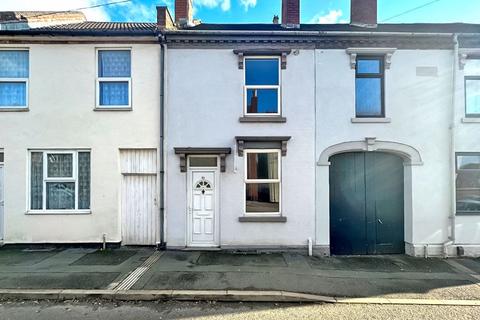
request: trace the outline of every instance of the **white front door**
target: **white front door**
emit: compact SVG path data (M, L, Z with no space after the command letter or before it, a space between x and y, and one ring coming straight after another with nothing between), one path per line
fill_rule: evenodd
M4 168L3 164L0 164L0 240L3 240L4 236Z
M217 170L191 170L189 176L189 194L188 221L189 238L188 245L194 247L207 247L218 246L218 236L217 199L216 185L217 175Z

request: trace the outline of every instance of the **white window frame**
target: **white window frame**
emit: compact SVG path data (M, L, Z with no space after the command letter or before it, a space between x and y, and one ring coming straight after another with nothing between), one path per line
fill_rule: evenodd
M480 121L480 113L467 113L467 81L476 81L480 82L480 72L475 73L472 73L465 71L469 62L473 60L477 60L480 61L480 54L470 57L465 58L465 63L463 69L463 73L464 94L463 92L464 100L464 115L465 119L476 121Z
M466 211L458 210L457 205L457 193L460 191L465 191L476 190L480 189L479 187L459 188L456 180L460 171L471 172L476 172L480 171L480 169L459 169L459 158L461 157L476 156L480 156L480 152L456 152L455 155L455 210L455 214L459 216L476 216L480 215L480 211Z
M281 116L281 89L282 79L281 75L282 71L281 66L281 61L280 57L276 56L245 56L243 62L244 68L243 72L244 80L244 91L243 93L244 97L243 101L244 115L250 117ZM250 59L255 60L267 60L276 59L278 63L278 85L246 85L246 77L247 67L246 60ZM277 89L277 113L248 113L247 89Z
M13 82L25 83L26 86L25 91L26 96L25 99L25 106L10 106L6 105L4 106L0 106L0 111L5 110L13 109L16 110L21 110L28 109L29 107L29 87L30 65L30 52L29 48L15 48L11 47L13 48L0 48L0 51L27 51L28 53L28 61L29 65L28 72L28 77L26 78L4 78L0 77L0 82L2 83Z
M107 110L123 110L132 108L132 68L132 63L133 59L132 54L132 48L117 47L113 48L107 47L103 47L101 48L96 48L96 68L95 66L96 74L96 109ZM130 65L130 77L99 77L99 68L98 70L99 62L99 51L129 51L130 53L131 64ZM100 105L100 82L128 82L128 105Z
M28 170L27 209L27 214L90 214L92 209L78 209L78 164L78 153L87 152L91 154L91 150L87 149L70 150L60 149L34 149L29 150L28 159ZM47 191L46 186L47 182L74 182L75 186L75 209L46 209L46 201ZM42 209L31 209L31 157L32 153L39 153L42 152L43 176ZM48 177L48 154L72 154L72 177ZM91 188L90 190L90 200L91 198ZM91 167L91 161L90 163L90 169Z
M244 186L243 190L244 214L247 216L280 216L282 212L282 175L281 177L282 158L281 149L244 149ZM246 186L250 183L279 183L279 212L247 212L246 207L247 207L246 192ZM278 179L248 179L248 154L253 153L257 154L260 153L277 153L278 163Z

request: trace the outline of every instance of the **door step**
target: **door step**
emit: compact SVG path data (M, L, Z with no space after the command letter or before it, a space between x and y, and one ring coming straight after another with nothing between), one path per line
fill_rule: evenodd
M187 247L180 250L183 251L221 251L222 249L218 247L212 247L214 248L208 247L200 247L196 248L192 247Z

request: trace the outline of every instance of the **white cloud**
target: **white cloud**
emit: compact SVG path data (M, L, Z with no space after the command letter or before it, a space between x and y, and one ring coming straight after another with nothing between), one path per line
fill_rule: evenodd
M63 0L38 0L34 1L30 0L1 0L1 11L57 11L72 10L91 6L103 3L105 1L93 0L71 0L67 1ZM109 21L109 16L104 6L90 9L82 10L86 16L87 20L96 21Z
M250 7L254 8L257 4L257 0L240 0L240 3L243 7L244 5L245 11L248 11L249 7Z
M224 0L221 5L221 9L224 11L226 11L230 10L231 6L231 4L230 0Z
M222 10L223 11L229 11L231 7L231 0L194 0L194 5L199 6L203 6L209 8L215 8L219 6Z
M341 18L343 14L341 10L331 10L326 14L324 14L320 13L314 16L310 21L310 23L323 24L345 23L345 20L341 19L343 20L339 19Z

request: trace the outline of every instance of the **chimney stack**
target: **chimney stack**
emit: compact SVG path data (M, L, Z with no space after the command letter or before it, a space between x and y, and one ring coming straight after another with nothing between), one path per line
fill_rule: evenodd
M284 27L291 28L298 28L300 25L300 0L282 0L282 24Z
M351 24L364 27L377 27L377 0L351 0Z
M159 30L168 29L173 29L174 27L174 23L169 11L167 7L165 6L158 6L156 7L157 11L157 26Z
M193 24L193 11L192 0L175 0L175 20L176 24L182 26L189 25Z

